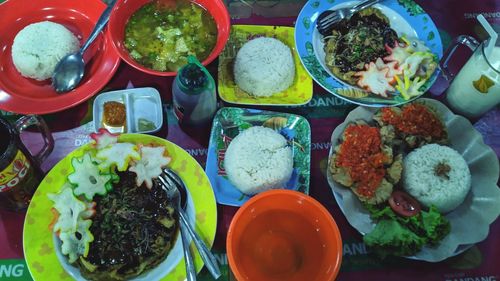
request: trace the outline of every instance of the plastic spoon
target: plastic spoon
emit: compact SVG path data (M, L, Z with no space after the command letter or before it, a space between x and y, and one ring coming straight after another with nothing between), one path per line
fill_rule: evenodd
M83 59L83 54L86 50L99 34L108 22L111 11L113 8L116 0L114 0L109 4L100 17L89 37L78 52L64 57L59 61L55 68L52 78L52 85L56 92L61 93L70 91L78 85L84 76L85 67L85 63Z

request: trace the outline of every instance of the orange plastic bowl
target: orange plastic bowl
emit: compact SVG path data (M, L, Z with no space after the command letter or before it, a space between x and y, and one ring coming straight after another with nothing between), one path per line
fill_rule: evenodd
M118 0L110 16L108 27L112 42L119 55L126 63L139 70L146 73L159 76L175 76L177 72L167 72L157 71L146 67L137 62L132 58L124 45L125 28L129 18L141 7L152 0ZM213 61L221 52L224 48L230 33L230 18L226 7L222 0L190 0L193 2L198 4L207 10L211 14L215 21L218 31L216 44L210 55L201 63L206 65Z
M306 280L315 281L334 280L340 268L342 257L342 242L339 230L334 220L328 211L317 201L311 197L297 191L285 190L271 190L254 196L239 209L232 220L228 233L227 242L227 249L229 264L237 280L279 281L277 280L298 281Z

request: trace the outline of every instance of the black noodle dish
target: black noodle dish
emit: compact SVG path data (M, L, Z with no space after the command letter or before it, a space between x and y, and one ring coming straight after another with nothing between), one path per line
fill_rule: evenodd
M94 240L90 245L89 254L85 260L82 256L77 263L81 270L83 276L88 279L97 280L121 280L134 277L154 267L164 260L173 245L178 231L177 219L173 207L166 194L158 185L154 183L151 190L145 186L137 187L134 172L122 172L118 174L120 179L118 183L113 183L113 189L105 196L96 196L96 212L90 230L94 236Z
M394 43L398 38L396 32L390 27L388 18L382 12L375 8L367 8L355 14L348 20L343 20L335 25L331 35L324 38L325 42L324 48L325 52L325 61L327 66L333 73L336 76L352 85L356 84L357 79L354 74L365 69L365 64L390 54L385 48L385 44L394 47Z

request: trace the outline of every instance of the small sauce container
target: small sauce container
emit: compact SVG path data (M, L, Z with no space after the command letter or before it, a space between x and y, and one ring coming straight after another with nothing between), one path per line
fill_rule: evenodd
M137 88L107 92L98 95L94 101L93 108L94 128L96 132L100 128L104 128L113 133L150 133L158 131L161 127L163 122L163 116L161 99L158 91L153 88Z

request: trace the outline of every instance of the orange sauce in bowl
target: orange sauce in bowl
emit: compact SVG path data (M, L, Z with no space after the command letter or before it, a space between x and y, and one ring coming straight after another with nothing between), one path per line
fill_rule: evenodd
M102 127L107 129L112 133L122 133L127 131L126 118L127 118L126 113L126 106L122 102L114 101L108 101L103 104Z
M235 254L238 264L247 280L285 280L290 281L317 280L320 274L318 269L324 261L325 252L329 250L323 243L319 233L320 229L315 226L307 219L298 213L284 210L274 210L261 213L251 220L242 233L241 239L235 244Z

